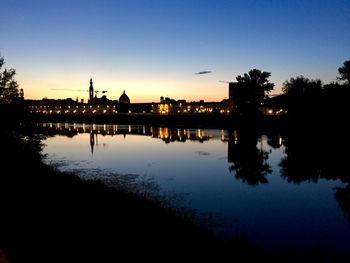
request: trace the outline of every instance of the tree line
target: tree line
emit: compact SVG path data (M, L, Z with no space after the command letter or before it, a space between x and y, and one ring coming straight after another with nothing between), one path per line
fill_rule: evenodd
M282 95L274 98L269 98L268 94L273 90L274 84L268 80L272 73L262 71L257 69L253 69L243 75L238 75L236 79L237 88L240 89L239 95L236 99L236 111L241 114L248 115L257 114L260 107L264 105L277 109L281 108L286 110L289 116L316 116L343 115L347 110L347 100L350 94L350 60L344 62L343 66L338 68L339 75L337 78L338 81L327 84L323 84L320 79L312 79L302 76L293 77L283 83L282 90Z

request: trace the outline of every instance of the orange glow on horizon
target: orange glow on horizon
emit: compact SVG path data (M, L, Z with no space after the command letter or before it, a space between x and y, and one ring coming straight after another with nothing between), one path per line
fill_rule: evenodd
M185 83L181 82L177 83L162 83L144 82L138 81L129 83L123 82L108 83L95 81L93 80L93 85L95 90L105 90L109 91L105 94L109 100L118 100L124 89L132 103L136 103L159 102L161 96L168 97L177 100L183 99L187 101L196 101L203 100L208 102L215 101L221 101L226 98L228 98L228 87L225 85L219 84L215 86L201 83ZM84 103L88 101L88 90L89 84L87 80L83 84L77 81L69 83L60 81L30 81L18 80L20 87L24 89L24 95L25 99L31 99L40 100L44 98L53 99L61 99L72 98L74 101L77 97L79 100L84 99ZM97 93L97 97L101 97L103 93Z

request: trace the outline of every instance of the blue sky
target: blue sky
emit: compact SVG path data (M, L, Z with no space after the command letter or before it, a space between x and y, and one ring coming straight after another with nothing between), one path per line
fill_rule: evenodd
M350 59L350 1L339 0L327 1L287 1L283 0L275 1L179 0L175 1L143 0L109 1L35 1L0 0L1 11L0 22L0 43L1 55L5 57L7 67L14 67L17 71L17 80L24 90L26 98L61 98L72 97L87 98L87 93L79 93L59 91L52 89L87 89L89 85L89 77L93 77L95 89L108 90L107 96L115 100L125 89L132 102L146 102L157 101L161 95L177 99L216 101L228 97L227 85L218 80L233 81L237 75L243 74L254 67L272 73L270 80L276 84L274 93L279 93L283 82L289 78L301 75L311 78L319 78L326 83L336 80L337 70L345 61ZM211 74L197 75L193 73L210 69Z

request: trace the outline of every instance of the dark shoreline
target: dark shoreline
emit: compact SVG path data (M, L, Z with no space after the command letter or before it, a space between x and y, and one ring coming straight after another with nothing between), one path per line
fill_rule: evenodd
M228 115L163 115L137 114L129 114L107 115L85 115L63 114L30 114L28 117L35 122L45 122L68 123L82 123L111 124L115 123L122 124L139 124L156 125L179 126L191 126L213 128L229 128L238 127L244 125L254 125L264 127L282 126L286 126L289 120L286 116L260 116L249 118L237 115L230 116Z

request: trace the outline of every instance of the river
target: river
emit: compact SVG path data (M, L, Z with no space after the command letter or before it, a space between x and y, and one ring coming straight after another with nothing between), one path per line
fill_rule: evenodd
M330 175L323 161L316 157L306 162L305 157L326 154L319 152L317 141L311 145L298 146L306 144L302 139L276 132L266 134L247 130L234 130L136 125L108 125L57 123L41 123L39 127L52 133L44 141L46 158L46 162L58 165L59 170L74 171L80 176L87 179L96 178L108 181L109 174L138 175L145 180L152 181L164 192L176 193L182 198L180 203L194 209L199 217L205 218L218 236L233 237L237 233L246 233L249 240L264 248L303 250L327 249L331 251L350 251L350 230L347 207L342 199L344 192L349 190L349 184L342 176L335 174Z

